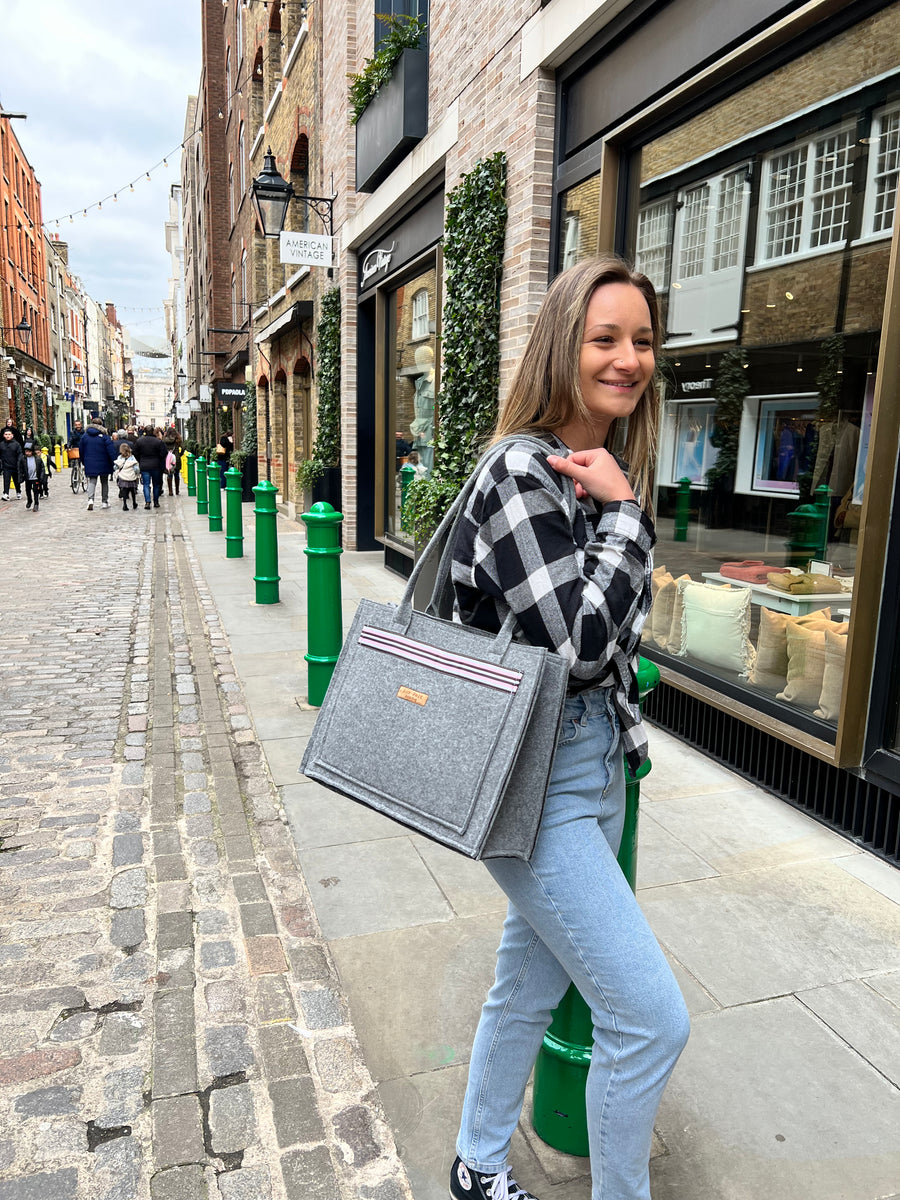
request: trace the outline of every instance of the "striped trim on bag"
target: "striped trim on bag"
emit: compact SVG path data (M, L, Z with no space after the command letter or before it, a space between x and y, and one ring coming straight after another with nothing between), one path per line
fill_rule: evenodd
M463 678L494 689L515 694L522 679L522 673L479 660L447 652L430 645L370 626L363 626L358 641L359 645L366 646L427 667L445 674Z

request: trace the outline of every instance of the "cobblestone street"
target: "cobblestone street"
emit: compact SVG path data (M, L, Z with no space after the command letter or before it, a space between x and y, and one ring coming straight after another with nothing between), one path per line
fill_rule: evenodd
M37 515L13 501L0 510L0 1177L0 1200L403 1200L411 1195L362 1058L301 874L278 794L253 730L217 611L179 517L179 501L164 497L160 511L86 510L84 498L72 496L63 471ZM314 716L297 712L301 731Z

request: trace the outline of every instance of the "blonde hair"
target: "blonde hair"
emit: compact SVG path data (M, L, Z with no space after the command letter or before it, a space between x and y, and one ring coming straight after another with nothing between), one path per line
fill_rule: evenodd
M508 393L501 405L491 443L511 434L540 431L553 432L576 420L591 420L580 387L579 365L587 308L596 289L610 283L624 283L636 287L644 296L650 312L654 355L658 358L662 340L658 302L654 286L647 277L632 270L622 259L610 254L585 260L558 275L548 289ZM628 420L623 454L628 463L629 481L645 508L650 508L650 477L656 453L660 394L658 375L655 373ZM614 445L617 422L613 421L607 436L607 446Z

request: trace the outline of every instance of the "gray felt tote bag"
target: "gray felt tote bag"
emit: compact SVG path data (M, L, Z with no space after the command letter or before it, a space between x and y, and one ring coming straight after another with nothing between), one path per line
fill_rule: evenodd
M534 444L550 454L548 445L536 438L517 436L493 447L479 464L417 562L399 606L362 599L346 639L300 767L302 774L472 858L530 857L538 831L555 751L568 679L567 663L559 654L513 640L515 617L511 612L496 636L452 621L450 567L455 528L480 473L495 456L513 442ZM436 566L436 582L426 612L413 610L413 595L421 573ZM574 508L574 488L566 477L567 496Z

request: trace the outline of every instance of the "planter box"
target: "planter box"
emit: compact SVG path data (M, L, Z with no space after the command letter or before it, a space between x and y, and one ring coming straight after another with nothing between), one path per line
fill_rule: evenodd
M245 459L242 469L242 503L253 503L256 498L252 489L259 482L258 475L258 461L255 453Z
M341 512L342 489L341 484L341 467L327 467L322 477L317 480L312 489L312 503L321 502L328 502L336 512Z
M395 65L391 79L380 90L363 112L356 124L356 192L372 192L427 133L427 78L428 52L420 49L406 49Z

